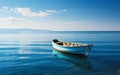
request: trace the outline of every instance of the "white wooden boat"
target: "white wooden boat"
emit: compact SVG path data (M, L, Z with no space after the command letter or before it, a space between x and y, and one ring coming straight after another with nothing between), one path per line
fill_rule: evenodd
M90 44L84 44L76 43L68 42L60 41L56 39L55 38L52 42L53 48L60 51L72 54L76 54L88 56L88 52L90 51L92 46L94 45Z

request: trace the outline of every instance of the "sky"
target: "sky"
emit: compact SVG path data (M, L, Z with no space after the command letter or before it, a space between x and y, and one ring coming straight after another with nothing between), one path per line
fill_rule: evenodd
M64 31L120 31L120 0L0 0L0 28L11 29L20 29L24 28L29 29L40 29L45 30Z

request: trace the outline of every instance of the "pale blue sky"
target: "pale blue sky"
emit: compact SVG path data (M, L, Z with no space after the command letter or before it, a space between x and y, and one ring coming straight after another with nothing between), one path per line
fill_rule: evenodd
M103 31L101 30L110 31L114 31L112 30L119 31L120 29L120 1L118 0L0 0L0 28L24 28L39 29L56 30L60 30L85 31Z

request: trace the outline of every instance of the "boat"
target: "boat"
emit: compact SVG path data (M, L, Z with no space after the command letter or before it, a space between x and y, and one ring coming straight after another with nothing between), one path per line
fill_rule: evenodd
M52 41L52 45L54 49L59 51L71 54L79 55L84 56L88 56L88 54L91 49L93 45L94 44L85 44L77 43L69 42L61 41L57 39L53 39Z

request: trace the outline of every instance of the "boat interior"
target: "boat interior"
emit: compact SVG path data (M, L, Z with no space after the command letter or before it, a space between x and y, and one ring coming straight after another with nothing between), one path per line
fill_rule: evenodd
M86 46L90 46L90 44L79 44L70 42L66 42L60 41L56 39L54 39L53 42L59 45L65 46L74 47Z

